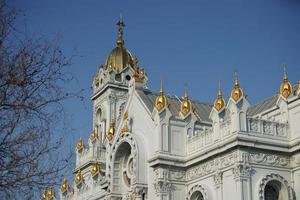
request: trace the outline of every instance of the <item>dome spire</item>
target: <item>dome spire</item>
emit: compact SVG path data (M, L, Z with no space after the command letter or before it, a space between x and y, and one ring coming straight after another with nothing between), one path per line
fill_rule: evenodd
M286 71L286 64L284 64L283 67L284 68L283 81L280 87L280 95L281 95L285 98L289 97L293 92L293 89L288 79L288 77Z
M186 115L192 111L192 104L190 100L189 99L187 88L187 86L185 83L185 88L184 95L183 99L181 103L180 113L185 117L188 116Z
M217 98L214 103L214 108L218 111L219 111L224 108L226 104L224 99L222 95L221 86L221 81L219 81L218 92Z
M117 46L119 47L123 47L124 43L123 36L123 29L125 26L124 22L123 21L122 15L120 13L120 17L117 23L118 29L118 33Z
M163 82L161 78L160 89L159 94L156 98L155 105L155 107L157 110L159 112L168 105L168 100L166 96L164 95L163 86Z
M238 81L238 75L236 70L234 73L235 80L234 81L234 87L231 93L231 97L234 101L238 101L242 96L244 96L243 90L241 88Z

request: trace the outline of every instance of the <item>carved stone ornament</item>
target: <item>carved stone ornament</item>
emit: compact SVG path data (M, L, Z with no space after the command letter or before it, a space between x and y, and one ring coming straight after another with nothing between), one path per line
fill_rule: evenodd
M233 167L232 171L235 179L245 178L249 178L251 175L252 170L251 167L243 164L239 164L237 165L234 167Z
M170 192L172 188L172 185L169 179L170 175L170 174L169 170L159 168L154 171L155 174L154 187L157 195L164 194L166 194Z
M198 191L199 192L202 194L203 200L208 200L208 195L206 190L202 185L198 185L198 184L194 186L189 190L186 200L190 200L193 194Z
M218 186L222 185L223 181L223 173L222 172L219 172L215 173L215 175L213 177L215 184L216 187L220 187Z
M287 195L287 199L285 200L294 200L293 194L293 190L291 186L289 185L288 181L283 178L283 177L278 174L271 173L263 178L262 179L260 182L258 190L258 194L259 200L265 200L264 193L265 188L268 183L268 182L273 181L273 180L278 181L282 184L281 187L285 191Z

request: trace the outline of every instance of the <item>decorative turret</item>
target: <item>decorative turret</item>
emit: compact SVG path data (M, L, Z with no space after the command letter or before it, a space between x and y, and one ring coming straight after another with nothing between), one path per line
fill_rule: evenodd
M93 130L90 135L89 138L92 144L96 139L98 139L99 138L97 133L96 130Z
M90 172L92 176L93 177L94 177L100 173L100 165L96 162L94 162L91 169L90 168Z
M77 152L79 153L84 149L84 145L83 140L80 136L80 139L76 146Z
M239 84L238 79L237 72L235 72L235 75L234 88L231 93L231 97L234 101L238 101L242 96L244 96L243 90L241 88Z
M68 192L69 188L69 186L65 177L64 180L60 187L60 190L62 194L66 194L64 193Z
M168 100L166 96L164 94L162 80L161 82L160 91L158 96L156 97L155 106L155 107L157 110L159 112L168 105Z
M124 134L129 132L128 123L128 111L126 111L125 113L124 111L123 120L123 126L121 130L121 133Z
M125 25L122 18L120 17L119 21L117 23L118 28L118 32L117 47L112 50L108 57L106 62L106 66L110 69L115 71L116 73L120 73L124 68L128 66L132 66L132 62L133 60L131 53L125 48L124 47L123 33L123 29L125 26Z
M217 98L214 103L214 107L217 111L221 111L226 105L225 101L222 95L221 86L220 82L219 80L219 85Z
M280 95L284 97L284 98L288 98L293 92L293 89L288 79L286 71L286 66L285 64L283 65L284 69L283 81L282 84L280 86Z
M74 181L77 187L78 187L84 182L84 178L82 174L80 168L77 172L76 177L75 175L75 180Z
M112 122L109 129L107 133L107 138L110 142L113 138L115 133L115 126L114 122Z
M189 99L187 89L185 89L185 93L183 99L181 103L180 113L185 117L186 115L192 111L192 104L190 100Z

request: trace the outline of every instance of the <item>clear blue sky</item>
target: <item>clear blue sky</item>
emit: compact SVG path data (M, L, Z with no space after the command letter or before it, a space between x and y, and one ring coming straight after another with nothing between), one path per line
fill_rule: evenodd
M300 0L232 0L166 1L160 0L140 1L68 0L50 0L46 1L30 0L12 0L9 2L23 11L27 15L19 19L19 24L25 28L29 34L40 35L51 38L58 34L62 35L62 47L69 54L75 50L81 56L73 61L72 70L79 82L70 88L85 88L85 102L73 101L68 102L67 109L69 127L73 130L70 144L75 145L81 135L87 142L87 136L92 128L92 104L89 98L91 94L90 87L98 65L104 62L109 52L115 45L117 35L116 22L121 12L126 25L124 32L125 46L135 55L139 58L139 62L145 67L149 77L149 87L156 92L159 88L159 79L163 76L165 91L170 94L182 95L185 82L187 82L191 98L210 103L215 99L219 80L221 80L224 95L228 97L233 85L233 73L235 69L239 72L240 83L252 105L276 93L282 80L283 63L287 63L287 70L290 81L295 84L300 78Z

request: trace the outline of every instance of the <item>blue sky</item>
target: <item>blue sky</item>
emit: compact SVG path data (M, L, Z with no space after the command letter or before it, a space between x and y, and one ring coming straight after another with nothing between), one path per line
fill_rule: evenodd
M92 128L92 121L91 84L99 64L104 62L108 54L116 45L117 32L116 23L121 12L126 25L124 32L125 46L139 59L139 63L144 66L149 77L149 88L157 92L159 88L160 77L163 77L166 93L183 96L184 84L188 84L190 98L212 103L216 96L219 79L222 83L223 93L227 100L233 85L233 76L234 70L238 70L240 83L252 105L257 103L276 93L282 80L283 63L287 63L287 70L290 81L295 84L300 78L300 1L294 0L232 0L166 1L162 0L140 1L58 0L39 1L35 0L13 0L9 2L23 11L27 15L18 19L18 24L25 29L27 33L48 38L52 38L58 35L62 36L62 46L68 56L75 52L79 55L73 62L71 69L78 81L66 89L85 89L85 100L81 102L75 100L67 102L66 109L68 117L67 123L71 130L70 144L75 145L81 135L87 142L87 136Z

